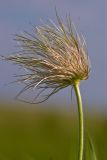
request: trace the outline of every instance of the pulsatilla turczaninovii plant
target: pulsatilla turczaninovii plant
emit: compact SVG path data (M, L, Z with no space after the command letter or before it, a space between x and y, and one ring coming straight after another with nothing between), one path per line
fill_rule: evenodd
M19 65L24 69L29 70L24 75L20 75L17 81L25 84L25 86L18 95L19 96L26 91L30 89L34 89L39 91L32 103L36 103L37 98L40 97L43 92L49 89L51 92L38 102L42 102L48 99L52 95L56 93L60 90L68 86L72 86L76 94L78 107L79 119L79 150L78 159L83 160L84 140L84 133L83 116L82 103L81 96L79 88L80 81L88 78L90 70L89 59L87 52L86 44L84 38L78 34L76 30L73 26L71 22L70 16L67 16L65 25L62 20L56 12L57 20L57 25L51 21L47 24L42 25L38 27L34 27L34 32L31 34L27 32L23 32L23 34L15 36L15 40L19 43L19 47L21 48L18 53L9 56L4 59L7 60L12 61Z

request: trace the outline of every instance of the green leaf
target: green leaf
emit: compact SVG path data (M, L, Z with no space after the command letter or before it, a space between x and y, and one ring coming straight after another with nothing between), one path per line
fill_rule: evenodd
M89 146L92 159L93 160L97 160L97 159L94 146L93 142L90 136L88 135L90 134L87 134L87 138Z

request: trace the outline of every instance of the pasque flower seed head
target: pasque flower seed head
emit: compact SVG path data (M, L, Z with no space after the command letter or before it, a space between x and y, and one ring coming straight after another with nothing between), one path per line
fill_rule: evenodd
M73 26L70 19L70 16L67 16L66 20L66 24L64 24L62 20L57 13L56 13L58 24L54 24L51 20L48 24L42 25L38 27L34 27L34 31L33 34L32 34L25 32L21 35L17 35L15 36L15 40L20 44L19 46L21 49L19 53L6 57L6 60L10 60L20 65L25 69L29 70L29 72L26 72L25 75L19 76L20 77L18 81L25 84L25 86L23 90L18 94L18 96L24 92L30 89L34 89L39 90L39 92L35 98L33 102L35 103L37 97L38 97L46 90L51 88L51 92L43 98L40 102L42 102L46 100L52 95L57 92L61 89L66 87L70 85L73 85L78 81L84 80L88 78L90 69L89 60L89 58L87 54L86 44L84 38L79 36L79 35Z

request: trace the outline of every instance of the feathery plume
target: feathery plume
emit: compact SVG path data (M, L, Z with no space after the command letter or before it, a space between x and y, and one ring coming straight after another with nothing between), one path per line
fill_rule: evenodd
M84 39L82 36L80 37L75 29L72 25L71 21L70 16L67 16L66 20L66 24L64 24L62 20L56 12L56 14L58 23L57 25L50 21L50 23L38 27L34 27L34 33L32 34L25 32L21 35L17 35L16 34L15 39L19 44L19 46L21 49L18 54L15 54L5 58L7 60L12 61L24 68L25 69L30 71L28 72L27 72L23 75L19 75L19 79L17 81L25 84L25 86L17 96L18 97L23 93L28 90L31 89L35 89L39 91L37 95L33 100L31 103L38 103L42 102L46 100L52 95L56 93L63 88L64 88L70 85L74 85L76 81L79 81L87 79L90 71L89 58L87 54L86 44ZM38 102L36 100L44 91L49 89L50 90L49 94L44 96L44 97L45 98Z

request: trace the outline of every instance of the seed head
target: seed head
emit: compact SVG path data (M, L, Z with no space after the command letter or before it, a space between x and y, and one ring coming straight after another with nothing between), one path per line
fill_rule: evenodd
M19 77L18 81L25 84L25 86L18 95L17 97L24 92L30 89L35 89L39 91L32 103L35 103L36 100L44 91L49 89L50 93L49 93L43 97L45 98L38 102L40 103L48 99L49 97L57 92L61 89L66 87L70 85L72 85L72 86L78 81L84 80L88 78L90 69L89 63L89 59L87 53L85 40L84 40L83 36L80 37L75 29L72 25L70 18L70 16L67 16L66 20L66 24L64 24L62 20L56 12L56 14L58 23L57 25L55 24L51 21L47 24L38 27L34 27L34 31L32 35L31 33L25 32L21 35L17 35L16 34L15 39L19 44L19 46L21 49L18 54L12 55L6 58L6 60L8 60L12 61L21 66L29 72L27 72L23 75L19 75Z

